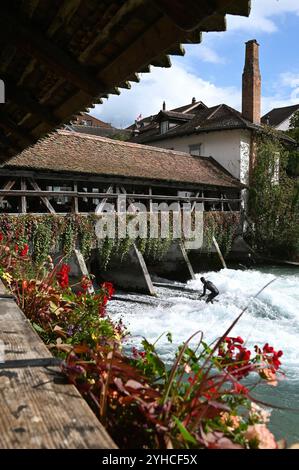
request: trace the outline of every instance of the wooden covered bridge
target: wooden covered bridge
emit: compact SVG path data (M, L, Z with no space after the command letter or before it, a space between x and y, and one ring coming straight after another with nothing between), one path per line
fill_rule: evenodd
M114 204L120 194L126 195L127 204L143 202L150 212L153 202L177 202L181 204L185 202L199 202L203 204L202 210L240 211L240 192L243 186L211 157L196 157L185 153L114 140L106 138L66 131L58 131L14 157L0 170L0 213L58 213L63 214L72 213L93 213L100 214L107 202Z
M192 192L186 197L203 202L207 210L215 207L225 210L232 204L238 205L240 187L211 161L196 161L165 152L164 161L168 163L167 168L148 169L145 165L146 160L139 160L134 172L124 183L124 169L113 174L103 174L93 159L93 152L79 156L85 170L75 160L67 162L63 156L63 147L46 158L37 152L32 161L32 148L25 151L29 161L22 161L22 151L35 144L37 140L68 122L76 115L113 94L119 94L119 88L130 88L130 82L139 81L138 73L150 72L150 66L170 67L169 55L184 55L182 43L200 43L203 31L225 31L225 14L249 15L250 0L99 0L36 0L30 1L12 0L1 5L0 26L0 80L5 93L4 105L0 103L0 161L8 164L0 169L2 186L0 197L2 212L22 213L29 212L82 212L99 211L107 195L111 198L124 189L130 196L151 202L161 196L182 199L177 190ZM72 386L59 383L54 371L49 369L52 359L14 302L0 284L0 336L8 362L0 365L0 448L114 448L114 444L85 403ZM189 164L189 175L201 166L206 178L199 181L187 176ZM55 137L50 136L48 141L68 139L63 133ZM106 167L112 157L108 152L106 157ZM160 175L170 173L167 180ZM179 181L175 174L177 170L181 175ZM70 400L65 407L65 396ZM101 145L114 146L101 141ZM213 166L213 180L210 171ZM16 155L14 162L9 160ZM90 161L94 167L88 167Z

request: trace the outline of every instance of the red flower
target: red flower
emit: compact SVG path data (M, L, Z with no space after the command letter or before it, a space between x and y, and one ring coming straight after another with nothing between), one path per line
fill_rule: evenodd
M69 283L69 277L70 267L66 264L62 264L60 271L57 274L57 279L60 286L60 287L64 288L68 287Z
M207 389L206 390L204 394L203 392L203 396L209 400L209 399L216 398L219 394L217 389L214 385L214 381L212 380L208 380L208 382L209 388Z
M0 241L2 241L4 237L2 233L0 233Z
M28 253L29 249L29 245L27 244L25 244L20 254L21 257L25 257Z
M106 291L108 295L108 300L112 297L115 291L113 284L110 282L104 282L104 284L103 282L101 286L102 288L102 289L106 290Z
M19 247L16 243L14 249L15 253L18 253Z
M83 276L81 282L81 286L85 293L86 291L87 293L88 289L92 287L92 282L87 276Z
M234 386L233 392L239 394L247 395L249 391L246 387L242 385L238 382L236 382L235 381Z

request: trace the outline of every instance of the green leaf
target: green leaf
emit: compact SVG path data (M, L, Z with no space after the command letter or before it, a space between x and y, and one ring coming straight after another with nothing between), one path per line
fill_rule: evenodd
M174 420L181 434L185 440L186 441L191 443L195 445L197 444L197 442L193 436L192 436L179 419L174 416L173 415L173 420Z
M33 321L32 325L34 329L38 332L43 333L45 333L45 330L44 329L34 322Z

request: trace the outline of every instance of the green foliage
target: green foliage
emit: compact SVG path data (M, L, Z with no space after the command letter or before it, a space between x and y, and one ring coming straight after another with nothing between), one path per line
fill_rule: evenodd
M297 144L297 148L290 150L289 155L289 159L287 169L288 175L298 177L299 175L299 111L298 111L291 117L290 124L290 128L287 132L287 134L295 140L296 140Z
M213 245L213 236L215 237L223 254L224 258L228 255L231 249L232 244L234 237L235 237L240 225L239 213L233 212L230 213L226 212L206 212L204 215L204 249L210 250Z
M299 230L297 188L295 180L287 176L286 170L288 162L288 153L278 140L272 136L272 138L266 137L260 139L257 148L257 163L252 176L249 201L249 212L250 218L253 223L251 230L248 234L249 240L255 249L266 254L273 255L293 257L298 250ZM279 159L279 181L274 181L275 175L278 176L277 169L278 157Z

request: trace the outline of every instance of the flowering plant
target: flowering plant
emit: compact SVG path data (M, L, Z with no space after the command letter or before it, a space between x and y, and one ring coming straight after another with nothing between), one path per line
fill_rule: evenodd
M243 380L254 374L267 385L276 385L281 364L282 351L277 351L267 343L254 347L254 352L247 348L242 338L229 336L231 330L245 310L239 316L214 346L205 343L201 332L196 333L178 349L172 368L158 355L155 345L144 339L142 343L143 351L133 347L132 354L125 353L122 347L122 341L126 333L121 321L116 324L107 316L105 308L115 291L112 283L104 282L94 294L92 280L84 275L80 282L81 291L75 293L69 284L69 266L61 262L55 266L49 255L42 264L34 265L29 256L29 248L25 241L15 244L13 239L0 234L0 275L37 331L54 353L63 359L62 367L65 374L77 387L86 398L119 446L129 448L277 448L278 444L267 426L270 414L258 405L248 384L242 384ZM198 348L192 349L189 344L199 334ZM168 341L172 341L171 334L167 334Z

